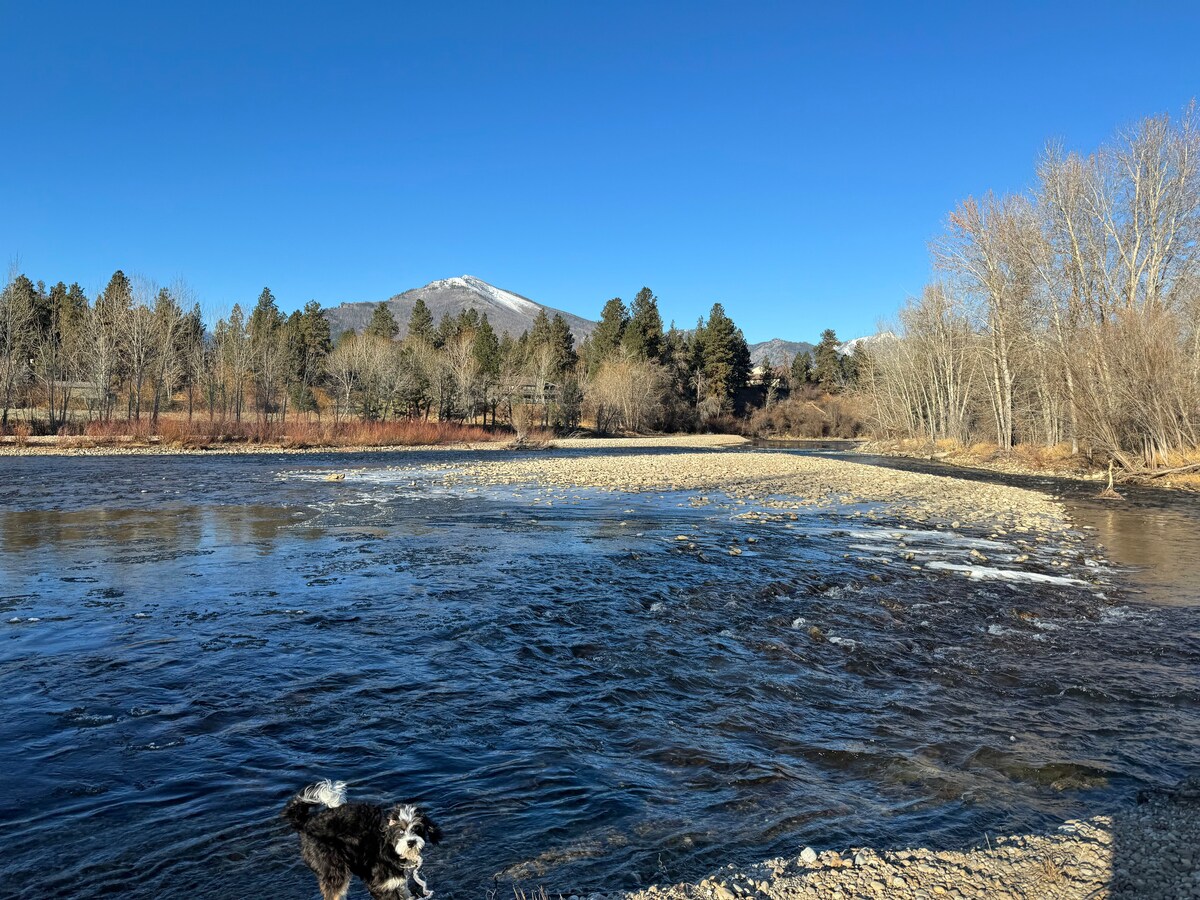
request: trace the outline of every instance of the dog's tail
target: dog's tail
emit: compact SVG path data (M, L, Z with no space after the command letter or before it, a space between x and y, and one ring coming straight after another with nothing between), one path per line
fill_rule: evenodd
M332 781L325 779L307 787L290 800L282 812L282 816L298 831L303 829L316 807L335 808L345 803L346 783L342 781Z

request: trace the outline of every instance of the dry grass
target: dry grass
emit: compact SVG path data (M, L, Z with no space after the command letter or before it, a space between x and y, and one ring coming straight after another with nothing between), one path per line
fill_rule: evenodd
M909 439L889 443L887 447L904 455L928 457L964 465L979 465L1004 471L1067 474L1100 471L1100 466L1090 464L1084 456L1072 453L1070 445L1065 443L1050 447L1022 443L1005 453L995 443L977 442L967 445L948 439L934 441Z
M749 431L756 435L806 439L835 438L848 439L858 437L867 431L867 418L861 402L851 395L832 394L810 387L796 392L791 396L770 406L754 411L749 421ZM727 426L725 430L737 430L735 426Z
M272 446L290 449L324 448L429 446L456 443L487 443L509 439L508 432L451 422L428 421L346 422L295 422L230 421L196 418L189 422L183 419L163 417L154 431L148 420L91 422L82 427L80 434L60 436L57 441L59 447L163 446L187 449L202 449L227 445Z
M1053 858L1046 856L1041 859L1041 865L1043 880L1048 884L1058 885L1065 881L1065 877L1059 863Z
M509 449L522 450L541 450L553 448L554 430L547 428L537 427L535 428L527 428L525 432L512 441L509 445Z
M514 900L563 900L563 894L558 894L553 896L548 893L544 887L540 887L532 893L527 893L523 888L513 887Z

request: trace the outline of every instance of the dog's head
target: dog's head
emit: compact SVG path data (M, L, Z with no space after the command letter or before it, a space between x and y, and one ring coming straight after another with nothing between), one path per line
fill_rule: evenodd
M388 842L402 859L419 866L422 859L422 851L427 844L432 845L438 843L441 838L441 832L437 825L418 807L411 805L397 805L388 810L385 822L385 832Z

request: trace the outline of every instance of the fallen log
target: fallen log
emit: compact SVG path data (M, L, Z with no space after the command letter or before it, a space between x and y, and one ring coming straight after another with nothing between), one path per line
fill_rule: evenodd
M1184 466L1161 470L1153 470L1136 473L1138 476L1148 478L1156 478L1174 474L1181 474L1193 471L1200 471L1200 463L1193 463Z

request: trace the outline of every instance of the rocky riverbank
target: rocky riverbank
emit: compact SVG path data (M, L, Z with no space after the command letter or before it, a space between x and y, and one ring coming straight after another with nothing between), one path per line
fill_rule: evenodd
M546 489L546 502L554 501L554 493L579 489L642 492L686 490L719 492L740 502L779 511L779 515L804 507L829 507L862 504L871 507L851 514L874 518L903 518L917 525L943 523L955 527L968 524L1005 534L1011 530L1037 532L1066 530L1063 507L1042 494L1018 488L908 472L826 458L774 452L710 452L712 448L733 446L726 442L712 442L704 453L691 439L657 439L652 442L607 442L601 445L619 452L596 454L541 453L514 458L472 460L461 465L447 464L446 481L469 481L479 484L536 484ZM563 449L590 447L576 442L560 442Z
M1106 467L1088 462L1084 457L1050 449L1021 446L1006 454L988 445L965 447L944 442L934 445L917 441L869 441L856 446L854 452L874 455L916 459L939 463L949 467L1020 476L1049 476L1083 482L1105 482L1108 476ZM1166 473L1162 471L1134 474L1117 471L1116 482L1190 491L1200 491L1200 472L1193 467L1184 467L1184 471Z
M781 857L746 867L729 866L695 883L656 886L626 894L580 896L582 900L734 900L741 897L762 900L850 900L854 898L885 898L889 900L985 900L1195 900L1200 897L1200 781L1194 780L1172 791L1151 796L1144 802L1110 815L1068 822L1050 833L985 838L978 847L963 849L916 848L886 851L858 848L819 851L806 847L793 857Z
M423 445L371 446L324 446L302 447L266 444L229 444L198 448L172 445L120 443L91 446L47 445L29 445L22 447L11 444L0 446L0 457L55 456L69 457L154 456L197 456L312 455L384 453L398 453L416 451L477 451L506 449L505 443L491 443Z
M299 446L285 443L257 443L241 442L217 443L201 447L187 447L176 444L144 441L131 438L108 439L94 442L86 438L32 437L19 442L11 437L0 438L0 456L89 456L192 455L196 456L285 454L290 455L379 453L414 451L474 451L511 449L512 441L499 437L495 440L436 444L324 445ZM542 449L612 449L616 450L664 448L719 449L747 445L747 439L734 435L688 435L684 434L620 438L557 438Z

